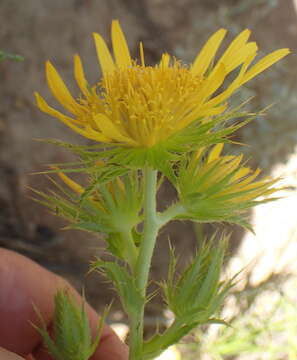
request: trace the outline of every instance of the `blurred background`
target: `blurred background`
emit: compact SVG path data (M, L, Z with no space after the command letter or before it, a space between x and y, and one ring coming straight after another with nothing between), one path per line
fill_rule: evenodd
M272 104L265 116L259 117L237 134L238 139L248 145L242 148L255 167L260 166L266 174L282 177L287 188L281 194L284 198L274 203L261 206L249 215L257 234L245 233L240 228L222 225L233 231L229 261L225 270L230 275L244 267L242 279L223 310L224 317L231 322L234 328L211 327L203 330L204 337L198 330L171 354L168 358L200 359L295 359L297 355L296 337L297 325L296 294L297 226L297 121L296 117L297 103L296 90L297 0L40 0L0 0L0 50L6 53L0 64L0 246L25 254L49 269L66 277L79 291L84 285L90 302L99 311L115 296L111 288L98 274L86 275L89 262L95 256L106 257L103 241L81 232L61 230L65 223L31 200L30 186L44 191L52 186L46 176L32 174L46 169L47 164L70 161L74 158L67 151L35 140L39 138L52 138L83 144L86 140L74 134L60 122L41 113L34 104L33 92L37 90L52 104L56 104L47 88L44 71L44 62L49 59L53 62L72 91L78 94L73 78L73 55L79 52L90 84L99 81L100 74L91 32L100 32L109 43L111 19L119 19L127 37L132 54L136 56L138 41L143 40L147 63L154 64L163 52L168 52L186 63L190 63L211 33L223 26L229 30L229 40L246 27L252 30L252 37L259 45L261 55L283 47L288 47L293 51L291 55L249 83L234 98L234 103L253 97L247 108L256 112ZM183 254L181 265L185 264L193 252L198 240L214 231L217 226L195 225L185 222L171 224L161 233L152 268L152 278L158 281L166 276L168 261L168 236L178 252ZM157 295L148 306L146 322L148 334L157 321L166 325L167 317L161 313L162 299ZM109 321L124 330L125 317L115 299ZM160 191L161 206L165 207L172 202L175 193L167 182ZM23 61L11 60L7 53L22 55Z

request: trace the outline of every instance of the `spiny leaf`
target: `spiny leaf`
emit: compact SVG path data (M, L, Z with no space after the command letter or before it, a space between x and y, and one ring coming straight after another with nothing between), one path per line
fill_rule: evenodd
M108 262L100 260L96 260L91 265L91 270L96 269L103 272L113 283L120 297L123 306L127 314L132 314L140 308L143 304L145 300L141 296L139 291L136 286L135 280L128 272L126 268L114 262Z

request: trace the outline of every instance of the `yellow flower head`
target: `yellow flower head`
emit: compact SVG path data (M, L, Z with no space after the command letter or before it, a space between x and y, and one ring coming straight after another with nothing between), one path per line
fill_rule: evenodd
M226 100L242 85L288 54L289 49L280 49L269 54L253 65L251 65L257 54L257 46L255 42L249 42L250 30L244 30L234 39L220 58L214 62L218 50L226 34L226 29L220 29L212 35L203 47L191 66L186 66L167 54L163 54L159 63L154 66L146 66L142 44L140 42L140 63L132 60L125 38L118 21L113 21L111 34L113 51L113 58L104 40L99 34L94 34L95 43L98 57L102 72L102 80L91 87L87 82L79 56L75 54L74 61L74 75L81 92L80 96L76 99L72 96L53 65L48 61L46 65L46 74L49 87L55 97L70 114L65 115L49 106L41 96L36 93L37 104L42 111L59 119L76 132L95 141L135 148L150 148L183 129L195 121L206 121L211 117L222 113L226 107ZM227 76L233 71L240 68L233 80L225 90L220 90Z
M207 156L205 156L205 149L201 149L192 155L189 161L182 167L178 178L179 186L179 192L185 206L194 216L201 221L226 221L244 224L240 215L247 209L257 204L268 201L275 200L268 197L280 189L272 186L280 179L272 179L269 177L265 177L260 180L256 180L260 173L260 168L254 171L248 167L241 164L243 159L243 155L221 155L224 144L219 144L214 146ZM264 195L265 199L259 200L257 199Z

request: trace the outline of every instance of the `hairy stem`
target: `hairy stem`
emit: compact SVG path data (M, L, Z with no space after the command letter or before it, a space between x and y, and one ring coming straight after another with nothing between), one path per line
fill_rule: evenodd
M144 177L144 226L143 235L139 251L139 254L136 265L136 284L143 299L143 305L131 316L130 333L130 349L129 360L142 360L143 332L143 325L145 300L151 262L159 227L159 223L157 215L156 204L157 180L157 171L147 166L146 166L143 173Z

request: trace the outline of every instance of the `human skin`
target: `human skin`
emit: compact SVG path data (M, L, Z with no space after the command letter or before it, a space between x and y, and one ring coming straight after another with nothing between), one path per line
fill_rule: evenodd
M54 297L58 289L66 289L74 295L78 301L82 301L79 295L66 280L43 268L34 262L27 258L14 252L0 248L0 360L17 360L24 359L31 360L32 358L36 360L52 360L43 346L40 336L32 324L39 324L40 322L32 304L38 309L47 325L50 329L52 323L54 308ZM105 324L101 339L97 349L91 359L94 360L128 360L128 348L117 336L109 326ZM98 323L98 314L87 304L86 310L89 316L90 325L94 333Z

